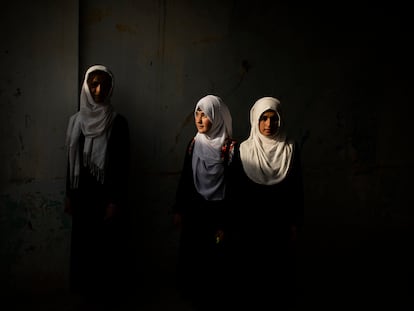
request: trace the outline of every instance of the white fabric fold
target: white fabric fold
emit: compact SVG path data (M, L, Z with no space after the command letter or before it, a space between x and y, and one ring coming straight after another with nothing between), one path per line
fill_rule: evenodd
M193 177L194 183L197 190L206 200L219 200L223 199L225 194L224 171L224 165L222 157L222 147L226 139L232 135L232 118L229 110L220 97L213 95L207 95L199 100L194 111L195 116L197 109L201 109L207 116L212 123L212 128L206 133L196 133L192 159Z
M107 144L113 120L116 115L110 101L114 85L114 77L108 68L102 65L94 65L89 68L85 74L80 96L80 107L79 111L70 117L66 137L66 143L68 152L70 181L72 189L78 187L80 167L79 150L79 141L81 133L85 136L85 141L83 151L83 161L82 165L87 166L99 182L103 183L105 175L105 165L107 149ZM88 86L87 82L89 74L97 70L105 72L109 74L112 80L111 90L103 103L96 103L93 99Z
M280 102L276 98L270 97L263 97L255 102L250 111L250 118L251 128L249 137L240 144L240 154L244 171L250 179L259 184L268 185L279 183L286 177L289 170L293 152L293 144L287 141L283 125L283 117L281 113ZM279 115L279 128L275 135L268 137L260 133L259 128L259 120L262 114L269 109L273 110Z

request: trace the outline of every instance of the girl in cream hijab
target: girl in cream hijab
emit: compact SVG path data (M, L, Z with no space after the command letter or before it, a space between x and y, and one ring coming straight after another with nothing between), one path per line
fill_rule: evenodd
M235 283L241 296L249 298L244 301L245 306L257 309L275 309L279 306L285 307L285 303L292 303L296 292L294 281L295 277L294 256L291 246L295 244L297 228L301 226L303 214L303 195L300 159L296 144L288 139L284 129L284 121L280 101L273 97L263 97L256 101L250 111L250 119L251 127L249 137L240 144L239 157L237 157L238 168L230 183L232 191L238 197L237 230L239 237L235 263L238 270L243 272ZM271 282L263 281L263 274ZM258 303L264 303L261 307Z
M256 102L250 111L251 132L249 138L240 144L240 154L244 170L248 177L256 183L266 185L271 185L281 182L287 175L291 162L293 151L293 144L287 141L283 126L283 122L280 111L280 101L272 97L263 97Z

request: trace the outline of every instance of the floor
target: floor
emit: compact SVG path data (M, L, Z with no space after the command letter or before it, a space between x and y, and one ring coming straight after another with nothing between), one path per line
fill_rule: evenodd
M180 299L174 291L168 291L166 289L156 292L145 292L137 293L128 298L125 298L112 305L105 301L95 302L85 300L78 296L71 294L66 291L62 291L53 293L45 293L34 296L20 296L10 297L7 310L11 310L50 311L96 311L110 311L114 310L121 311L125 310L148 311L158 310L183 311L193 311L190 304Z
M298 283L302 294L298 297L296 310L305 310L312 309L336 311L341 310L360 309L371 310L379 308L387 310L414 310L414 258L411 245L414 238L411 230L400 232L396 235L390 231L380 235L376 233L371 235L361 234L352 239L347 236L341 239L327 232L325 236L333 238L318 239L319 242L307 241L306 246L299 255ZM79 297L69 294L67 290L57 290L51 293L25 295L20 293L1 300L3 305L10 305L5 310L56 311L110 310L163 311L195 311L189 303L181 299L172 281L172 276L163 271L157 278L152 277L140 283L145 286L137 286L128 299L117 302L113 309L105 302L98 304L85 301ZM272 282L264 278L264 282Z
M379 308L387 310L414 310L414 297L413 286L408 282L408 276L398 268L394 270L383 266L384 261L370 264L363 258L358 265L349 257L334 261L332 257L323 259L319 258L319 262L310 263L313 267L308 270L307 276L302 297L297 298L297 307L293 310L306 310L310 309L327 310L340 310L361 309L371 310ZM5 310L56 311L113 311L133 310L140 311L195 311L188 302L181 299L173 287L165 287L157 288L153 287L133 293L128 299L121 300L112 306L104 301L97 303L86 301L65 291L57 291L53 293L46 293L35 295L16 295L7 300L2 299L2 304L9 306Z

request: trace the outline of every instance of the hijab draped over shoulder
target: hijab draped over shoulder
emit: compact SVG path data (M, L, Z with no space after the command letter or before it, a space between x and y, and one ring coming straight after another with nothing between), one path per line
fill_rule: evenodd
M251 128L249 137L245 141L240 144L240 155L242 162L243 168L246 174L250 179L259 184L268 185L276 184L282 181L286 176L288 172L292 158L293 150L293 143L289 143L286 138L283 124L284 120L281 114L280 103L276 98L270 97L263 97L255 102L250 111L250 118ZM279 128L273 136L269 137L262 135L259 130L259 120L262 114L269 109L273 110L278 114L279 120Z
M71 116L67 130L66 143L68 151L69 163L69 171L71 187L76 189L78 186L80 167L79 148L79 140L81 132L85 137L85 141L83 151L83 165L88 166L92 174L96 177L99 182L104 183L106 153L109 134L112 122L116 114L110 101L114 86L114 78L112 73L106 66L100 65L94 65L89 68L85 74L80 96L80 108L78 112ZM110 75L112 81L111 88L106 99L101 103L96 103L92 97L87 83L89 75L95 71L103 71Z
M224 103L221 98L213 95L207 95L199 100L195 107L194 116L200 108L212 123L211 129L206 133L196 133L195 138L192 161L193 177L195 188L206 200L220 200L224 198L225 191L224 176L224 165L221 152L226 139L232 137L232 120L230 112L228 108Z

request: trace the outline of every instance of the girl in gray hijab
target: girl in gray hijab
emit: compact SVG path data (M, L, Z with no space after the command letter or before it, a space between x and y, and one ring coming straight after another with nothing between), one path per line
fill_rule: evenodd
M79 111L70 117L68 124L66 140L67 152L67 174L65 211L72 216L70 275L70 286L72 291L88 297L111 299L117 291L122 288L122 280L118 277L124 275L119 268L126 267L125 252L123 230L125 226L124 219L127 202L127 185L129 168L129 132L127 120L114 110L111 101L114 85L114 78L112 72L104 65L93 65L86 71L81 90Z

